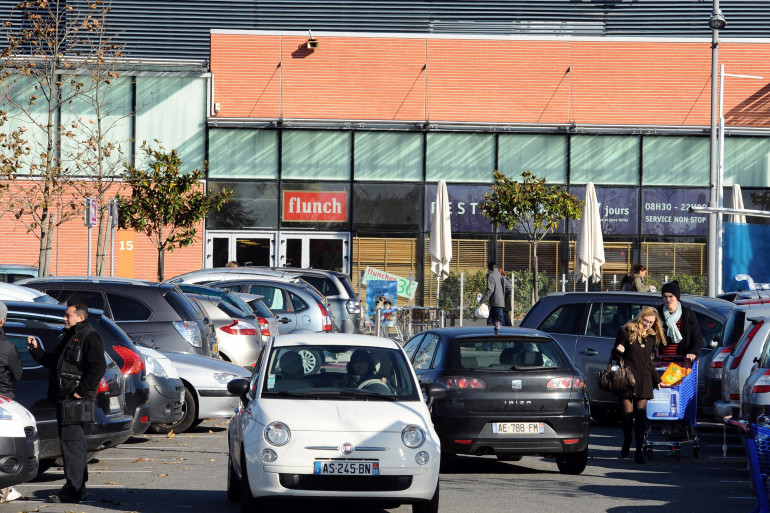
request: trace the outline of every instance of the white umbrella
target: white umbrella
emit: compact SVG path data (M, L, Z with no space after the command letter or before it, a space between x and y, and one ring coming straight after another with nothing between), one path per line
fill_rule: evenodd
M588 286L587 280L590 276L592 282L598 282L601 278L601 267L605 262L599 207L593 183L589 182L586 187L583 216L582 216L576 246L575 280L586 281L586 291Z
M741 188L739 184L733 184L732 191L733 209L745 209L742 197L742 193ZM746 216L744 215L733 214L731 217L731 221L735 223L746 223Z
M452 258L452 249L451 224L449 208L449 201L445 180L440 180L438 184L434 210L432 216L432 222L430 236L429 251L431 258L431 271L436 275L439 280L445 280L449 275L449 265Z

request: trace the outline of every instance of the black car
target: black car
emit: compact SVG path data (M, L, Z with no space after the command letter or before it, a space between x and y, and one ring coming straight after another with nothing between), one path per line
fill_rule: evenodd
M585 378L591 405L591 415L599 421L616 421L618 416L619 401L613 393L599 389L595 376L608 365L612 348L619 328L631 319L635 318L644 306L656 307L662 304L661 293L619 292L556 292L540 298L530 309L520 323L521 327L537 329L551 334L562 346ZM691 308L697 318L703 340L701 360L706 359L721 337L727 316L733 304L722 299L693 295L681 295L681 303ZM705 392L703 373L698 371L699 395Z
M58 305L50 305L8 302L8 316L4 327L6 335L16 346L24 368L22 378L15 386L16 395L15 400L25 406L35 417L40 439L40 466L41 472L53 465L60 456L60 449L56 421L55 405L48 400L47 395L50 371L35 361L28 352L27 337L32 335L45 350L54 352L60 341L60 336L64 328L63 321L65 307ZM87 450L92 453L120 444L133 435L133 416L125 412L125 381L119 367L105 351L107 369L97 389L96 402L96 423L86 425ZM89 321L105 340L105 347L118 344L112 336L121 331L98 311L89 311ZM47 307L47 312L25 312L23 308L30 305L36 307Z
M212 339L206 336L210 328L185 295L175 285L154 283L141 280L96 276L75 276L71 277L49 276L22 281L24 285L47 293L63 304L72 299L82 301L90 308L103 310L105 315L117 323L127 334L151 347L164 351L186 352L208 356L216 356L217 348L212 346Z
M478 455L494 455L502 461L517 461L524 455L537 454L554 458L561 473L580 474L587 465L589 433L589 402L582 376L558 343L551 336L539 331L519 328L459 327L424 331L411 338L404 347L421 384L440 383L449 389L447 397L433 402L432 419L441 440L442 457L459 454Z

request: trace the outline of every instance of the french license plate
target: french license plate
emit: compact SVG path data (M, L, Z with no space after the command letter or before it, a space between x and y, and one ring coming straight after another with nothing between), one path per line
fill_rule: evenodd
M121 408L120 405L119 398L114 396L113 396L109 398L110 409L111 411L115 410L119 410Z
M379 475L379 461L339 461L321 460L314 462L314 475L350 475L375 476Z
M543 422L514 422L512 423L492 423L492 428L493 434L504 435L527 435L531 434L533 435L544 434L545 431Z

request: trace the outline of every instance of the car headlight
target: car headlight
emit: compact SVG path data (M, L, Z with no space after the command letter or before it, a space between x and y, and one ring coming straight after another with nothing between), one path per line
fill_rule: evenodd
M420 427L415 425L409 425L404 428L401 435L403 443L410 448L418 448L424 443L425 439L425 434L424 430Z
M0 408L0 420L12 420L13 416L11 412L1 407Z
M213 375L215 380L219 383L225 385L231 381L239 378L242 376L236 374L228 373L214 373Z
M168 371L168 369L164 366L162 361L155 358L149 355L145 355L145 363L146 369L148 374L152 374L161 378L168 379L172 377Z
M273 445L279 446L283 446L290 440L291 434L290 430L287 425L281 422L272 422L266 426L264 431L266 440Z

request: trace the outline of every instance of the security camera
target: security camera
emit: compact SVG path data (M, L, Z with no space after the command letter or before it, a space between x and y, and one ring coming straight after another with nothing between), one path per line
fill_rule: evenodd
M318 48L319 46L319 41L313 38L310 38L306 43L307 50L308 49L313 50Z

